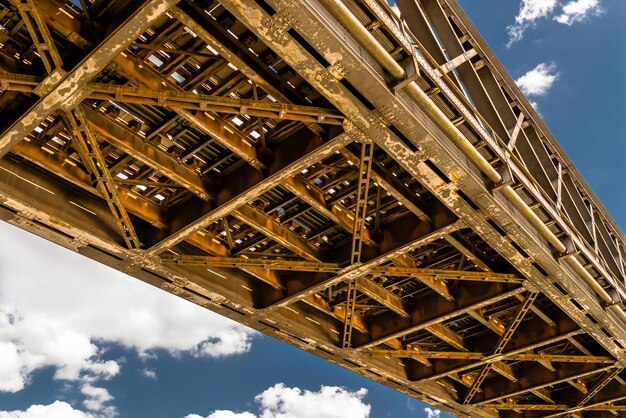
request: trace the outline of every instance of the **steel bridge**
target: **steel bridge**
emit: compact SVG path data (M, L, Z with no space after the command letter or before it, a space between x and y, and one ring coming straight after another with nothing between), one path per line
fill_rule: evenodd
M400 19L384 0L85 0L64 3L58 0L0 0L0 218L10 223L453 414L479 417L594 417L626 415L626 389L625 238L522 94L454 0L398 0Z

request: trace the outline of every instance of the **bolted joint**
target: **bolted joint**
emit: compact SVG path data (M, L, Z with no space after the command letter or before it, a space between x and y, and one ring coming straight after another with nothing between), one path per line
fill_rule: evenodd
M416 80L420 77L420 70L416 59L413 53L411 56L398 63L404 69L406 76L403 80L391 83L391 87L397 92L405 88L407 85Z
M566 237L560 241L564 244L565 248L566 246L566 251L563 253L557 255L557 259L561 259L565 257L572 256L578 254L579 252L577 249L575 244L571 238L572 237Z
M539 287L534 284L528 280L524 280L524 281L522 284L523 288L532 293L536 293L540 291Z
M492 191L497 191L507 186L512 186L515 182L511 170L508 165L503 163L495 167L495 171L496 170L500 176L502 180L497 184L493 183Z
M62 81L62 79L66 76L67 72L60 68L56 68L42 81L33 89L33 93L41 97L47 94Z

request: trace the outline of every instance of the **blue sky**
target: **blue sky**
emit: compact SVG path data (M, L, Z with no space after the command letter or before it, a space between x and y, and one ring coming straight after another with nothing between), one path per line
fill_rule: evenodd
M71 418L150 417L270 418L278 416L292 418L431 417L446 416L398 393L289 346L253 332L195 306L3 223L0 230L0 418L67 417ZM626 36L626 2L619 0L509 0L465 0L459 1L514 79L527 92L553 133L621 227L626 226L626 195L622 179L626 178L626 139L621 128L626 90L626 50L622 43Z

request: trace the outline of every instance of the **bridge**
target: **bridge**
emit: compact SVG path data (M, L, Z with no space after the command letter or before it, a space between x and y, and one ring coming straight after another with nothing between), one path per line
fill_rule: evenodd
M3 220L457 416L488 417L598 417L626 415L625 238L455 0L397 0L402 19L382 0L83 0L64 3L59 0L0 0L0 216Z

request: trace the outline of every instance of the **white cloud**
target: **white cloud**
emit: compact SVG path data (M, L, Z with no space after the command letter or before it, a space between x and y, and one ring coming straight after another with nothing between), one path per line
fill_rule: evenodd
M102 411L106 409L112 413L115 416L114 409L107 409L110 408L107 404L114 399L112 395L105 388L92 386L91 384L87 383L82 386L81 391L87 398L83 401L83 405L88 409L94 411Z
M427 407L423 409L427 414L427 418L440 418L441 416L441 411L438 409Z
M21 366L20 357L16 345L11 342L0 342L0 357L3 361L0 361L0 391L11 392L15 392L22 389L24 385L24 380L21 371Z
M538 20L552 16L553 20L559 23L567 25L582 21L587 17L591 15L599 15L602 11L600 0L571 0L560 7L561 14L554 16L556 9L561 4L554 0L521 0L519 11L515 19L515 24L507 26L507 32L509 36L507 47L522 39L526 30L535 25Z
M254 332L216 314L65 249L23 232L5 223L0 224L0 353L0 391L15 392L24 388L34 370L51 366L55 369L55 379L88 383L112 378L120 372L119 360L104 360L102 343L116 343L148 356L160 349L176 354L187 352L197 356L218 357L242 353L249 350Z
M147 378L155 380L157 379L157 375L155 371L153 370L147 369L143 369L142 371L142 375Z
M576 22L580 22L590 15L594 14L596 15L601 13L601 9L599 0L575 0L569 2L562 7L562 13L559 15L554 17L554 20L562 24L571 25Z
M47 405L33 405L24 411L0 411L0 418L98 418L90 413L86 413L75 409L68 403L60 401L55 401L54 403Z
M516 83L523 93L528 96L541 96L545 95L559 77L559 74L554 64L540 63L534 68L515 80Z
M363 397L367 394L366 388L355 392L350 392L344 388L332 386L322 386L319 392L304 391L299 388L289 388L282 384L276 384L259 395L254 399L262 405L262 418L284 417L303 418L343 418L348 417L352 418L369 417L370 406L362 402Z
M257 418L253 414L248 412L244 412L238 413L226 410L217 410L212 413L207 417L210 418ZM201 418L203 417L198 417Z
M539 19L547 17L557 7L557 0L522 0L520 6L519 12L515 18L515 24L508 26L507 31L509 35L509 41L507 45L510 47L513 43L522 39L525 31L534 24Z
M363 388L357 391L350 391L342 387L328 386L322 386L319 391L304 390L297 387L291 388L279 383L267 389L255 397L255 401L260 405L260 411L258 415L248 412L236 412L224 410L215 411L206 418L368 418L372 407L362 401L368 391ZM184 418L203 418L197 415L192 414Z

